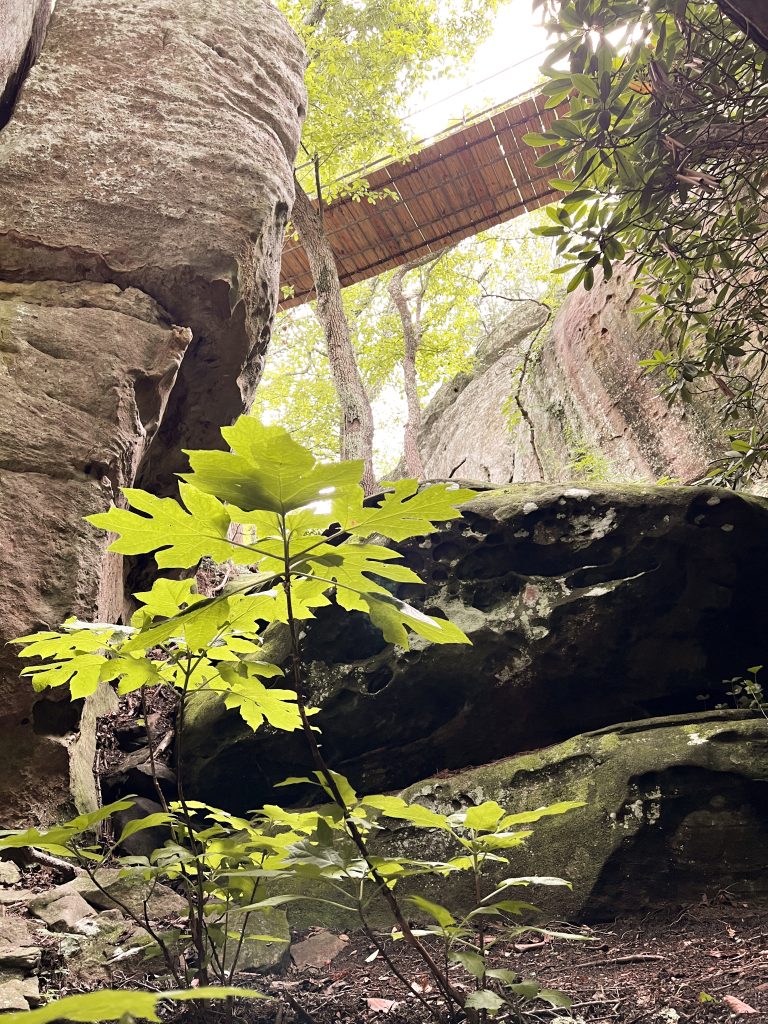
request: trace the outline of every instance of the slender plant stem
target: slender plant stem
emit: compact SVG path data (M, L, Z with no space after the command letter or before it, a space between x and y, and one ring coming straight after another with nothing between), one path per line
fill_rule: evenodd
M452 1002L463 1008L466 998L442 972L435 960L413 932L394 894L372 861L366 843L341 794L335 779L320 750L307 714L296 620L293 611L289 541L284 519L281 519L287 614L291 646L291 659L294 687L303 731L318 770L323 778L331 796L342 812L348 833L367 865L375 885L390 909L397 924L405 939L420 956L450 1006Z

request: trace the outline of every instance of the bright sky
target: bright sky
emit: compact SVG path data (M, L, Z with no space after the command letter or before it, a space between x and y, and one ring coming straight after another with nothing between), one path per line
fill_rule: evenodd
M408 121L416 136L421 139L437 133L466 114L472 114L515 96L537 84L547 33L537 24L538 16L533 15L531 0L508 0L499 11L492 34L480 48L462 76L431 83L414 103Z

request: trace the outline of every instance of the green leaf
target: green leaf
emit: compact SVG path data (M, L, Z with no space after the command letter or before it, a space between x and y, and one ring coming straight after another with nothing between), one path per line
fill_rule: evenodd
M524 980L519 982L513 983L506 986L507 990L514 994L518 998L524 1000L531 1000L537 998L541 990L538 984L535 980Z
M456 625L445 619L431 617L391 595L381 596L367 594L365 598L371 620L382 632L386 641L397 645L406 650L410 647L406 627L431 642L438 644L454 643L471 645L471 641Z
M267 688L257 677L267 675L282 675L282 671L276 666L261 664L254 665L249 663L238 669L225 664L220 667L221 678L226 685L224 700L225 706L239 711L244 721L255 731L266 721L275 728L285 731L301 730L302 725L294 690Z
M437 529L437 523L461 517L457 506L477 496L476 492L444 484L433 485L419 492L418 481L405 479L384 486L393 488L385 496L378 507L361 509L358 514L349 508L342 516L342 527L353 536L368 537L375 533L397 541L412 537L430 534Z
M440 928L445 928L455 924L456 920L449 910L443 906L418 895L407 897L408 901L426 913L442 927ZM480 977L483 975L475 975Z
M275 426L263 426L255 417L241 416L233 426L222 429L222 435L232 448L232 452L208 451L188 451L192 472L181 476L200 490L232 504L245 511L262 510L284 514L312 503L327 501L333 506L340 502L362 501L362 491L359 485L363 470L361 462L318 463L308 450L296 443L285 429Z
M133 616L132 625L139 627L155 617L170 618L200 602L205 600L204 596L197 593L195 579L176 580L161 578L154 582L150 591L135 593L134 597L141 601L143 606Z
M101 654L81 654L64 661L58 661L47 665L29 666L22 670L22 674L31 678L34 689L38 692L45 688L69 684L72 699L84 698L94 693L98 687L102 669L107 659Z
M554 1007L567 1009L572 1006L572 999L565 993L559 990L547 989L539 989L537 997Z
M22 849L28 847L33 847L58 856L71 857L75 855L68 844L81 837L85 833L91 833L96 825L118 811L130 809L133 805L133 800L121 800L103 806L95 811L80 815L70 820L45 831L32 828L21 831L14 830L0 834L0 849Z
M173 498L160 498L136 488L124 488L123 493L130 506L143 514L115 507L106 512L85 517L89 522L107 531L117 533L119 538L110 545L110 550L129 555L133 555L155 551L156 562L160 568L189 568L207 555L217 561L235 560L238 564L249 564L253 559L253 555L232 544L228 538L231 521L226 509L217 498L187 484L182 484L179 489L185 508Z
M199 603L190 609L175 617L142 630L121 646L121 653L131 653L150 650L154 647L163 645L172 640L187 647L193 651L199 651L208 646L212 641L228 632L249 633L258 633L260 620L272 620L277 598L273 591L251 595L235 594L230 597L219 596Z
M389 591L378 583L370 579L371 574L389 580L402 583L422 583L420 577L408 567L392 563L403 557L397 551L377 545L352 542L337 546L323 544L316 547L303 564L299 559L298 570L309 572L321 579L337 584L337 601L347 610L366 610L365 598L369 594L378 594L389 600Z
M506 985L516 984L520 976L515 972L506 968L488 969L485 976L501 981Z
M555 816L566 813L571 810L585 806L584 801L564 801L529 811L506 815L500 823L500 828L507 829L512 825L525 824L537 821L544 817Z
M485 989L471 993L464 1004L471 1009L486 1010L491 1016L495 1016L502 1007L506 1006L506 1001L497 994L489 989Z
M537 912L540 908L526 901L514 900L500 900L494 902L486 907L479 907L468 916L480 915L492 911L494 915L502 912L511 914L517 916L527 912Z
M143 653L136 656L122 654L104 661L101 669L100 678L101 682L111 682L118 679L118 693L122 695L136 690L144 686L153 686L163 682L163 678L157 666L150 660L144 657Z
M46 1024L57 1021L70 1021L85 1024L133 1018L159 1022L158 1005L165 1000L175 1001L221 999L230 997L249 998L269 998L253 989L200 987L193 989L162 992L147 992L132 990L116 990L104 989L84 994L69 996L49 1003L37 1009L4 1015L4 1024Z
M498 887L499 890L512 886L544 885L549 886L559 886L572 888L572 883L561 878L550 876L521 876L503 880Z
M127 823L123 829L118 841L118 845L123 843L129 837L141 831L158 826L167 824L173 820L171 815L165 812L156 812L139 819L135 819Z
M464 827L475 830L488 831L494 829L505 814L504 809L494 801L487 801L479 805L470 807L465 811L456 816L462 818Z
M431 810L419 804L409 804L400 797L386 796L365 796L363 800L364 805L381 811L385 816L409 822L417 827L426 828L434 828L445 831L450 831L450 825L447 817Z

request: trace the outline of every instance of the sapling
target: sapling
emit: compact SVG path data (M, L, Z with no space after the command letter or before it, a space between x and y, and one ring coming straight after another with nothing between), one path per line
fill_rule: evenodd
M231 563L242 570L212 598L198 594L193 579L158 578L150 590L135 595L139 605L128 626L68 621L63 627L18 638L22 658L38 660L24 670L37 690L67 685L73 699L87 697L101 685L115 685L120 695L141 689L144 720L148 720L146 694L154 687L172 688L178 696L176 736L178 800L167 802L157 779L155 738L148 728L150 764L163 811L128 823L110 849L99 849L92 843L93 826L126 805L126 800L43 833L33 829L0 836L0 849L27 845L79 861L98 883L96 865L115 858L124 872L152 883L169 880L187 899L185 927L165 933L144 913L132 915L161 953L177 985L227 984L236 972L245 941L278 942L271 934L249 935L249 920L299 898L330 902L354 913L401 983L413 989L369 923L372 900L388 908L394 935L409 943L421 959L450 1018L479 1021L510 1009L526 994L548 997L539 987L487 967L485 919L519 914L531 905L507 898L512 885L567 884L558 879L510 879L483 893L486 864L506 862L502 851L524 841L530 830L517 827L580 805L568 803L511 815L491 801L448 816L393 796L360 796L325 760L318 742L317 710L311 706L300 636L302 623L328 604L366 614L388 642L407 650L414 635L429 643L470 643L455 623L425 614L396 596L397 584L423 583L388 543L428 534L461 515L458 507L474 493L445 483L420 490L414 479L386 485L377 504L363 503L362 462L320 463L284 430L244 417L221 432L231 451L192 451L177 500L126 487L125 504L87 518L93 525L117 535L110 549L129 556L153 553L159 568L191 572L203 557ZM183 788L185 712L189 701L214 694L255 730L267 725L281 731L302 731L314 761L314 775L297 780L320 787L319 806L297 811L270 805L242 819L194 800ZM470 870L475 883L475 907L463 915L415 895L402 902L396 888L402 879ZM443 833L458 847L457 856L435 862L381 854L377 844L388 820ZM161 825L170 829L170 839L149 857L116 857L116 847L136 831ZM266 657L276 630L287 631L288 655L283 665ZM332 889L298 895L286 882L311 879ZM435 923L426 929L413 928L408 917L414 908ZM455 981L450 963L466 968L471 984ZM441 1020L440 1008L418 996L431 1014ZM443 941L442 955L434 953L433 937Z

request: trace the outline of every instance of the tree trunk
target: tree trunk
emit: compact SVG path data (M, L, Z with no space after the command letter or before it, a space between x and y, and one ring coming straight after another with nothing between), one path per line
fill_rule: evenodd
M373 450L373 420L370 402L360 374L351 340L348 321L342 304L340 283L334 254L324 229L321 213L315 209L299 182L295 180L296 197L293 209L292 219L309 262L317 294L316 313L325 335L332 377L342 410L341 455L343 460L360 459L364 462L363 486L367 495L374 492L376 485L372 462Z
M745 31L748 37L764 49L768 51L768 8L764 0L717 0L719 8Z
M425 471L419 448L418 438L421 425L421 408L418 393L416 370L416 357L421 339L420 315L421 295L417 298L417 308L415 318L411 313L408 302L403 290L403 278L410 268L406 266L394 274L389 283L389 293L401 319L404 337L404 353L402 362L407 410L407 419L404 431L404 453L403 457L406 476L421 480L425 479Z

